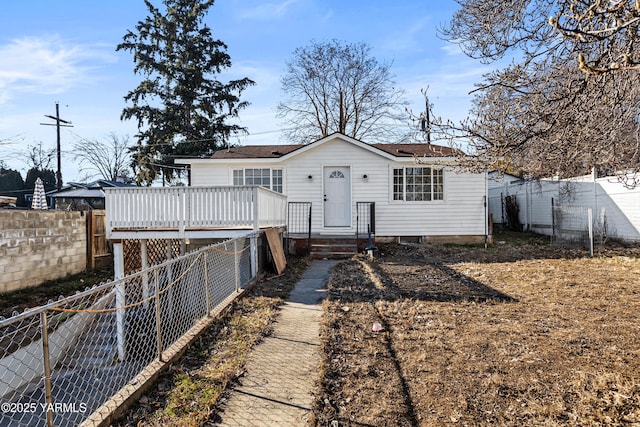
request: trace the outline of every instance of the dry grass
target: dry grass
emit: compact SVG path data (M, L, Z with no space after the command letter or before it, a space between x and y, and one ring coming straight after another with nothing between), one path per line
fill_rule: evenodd
M241 298L233 302L200 336L182 358L160 377L156 384L140 399L137 405L133 407L116 422L113 426L192 426L207 425L216 419L216 407L223 398L227 386L236 378L243 375L245 361L251 349L271 332L271 326L278 314L279 308L295 285L307 265L308 259L289 259L286 274L260 282Z
M330 286L330 296L325 305L324 347L326 356L323 368L322 389L314 412L318 425L432 426L447 425L581 425L609 425L640 426L640 250L622 247L590 259L583 251L553 248L535 239L525 242L507 242L491 248L427 245L385 246L375 261L354 260L339 266ZM379 322L384 329L377 333L370 331L374 322Z

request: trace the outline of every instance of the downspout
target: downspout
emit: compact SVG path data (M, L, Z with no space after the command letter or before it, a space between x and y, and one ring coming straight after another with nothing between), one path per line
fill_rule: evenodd
M602 227L600 228L601 238L602 240L605 236L601 235L604 233L604 216L601 217L598 209L597 182L597 171L595 167L593 167L592 170L593 187L594 197L593 221L593 222L597 223L601 223ZM592 228L593 226L595 224L592 224Z
M488 174L485 170L484 177L484 184L485 190L484 188L485 193L484 198L484 221L485 231L484 246L486 250L488 247L488 238L489 240L488 231L488 226L489 216L488 209L489 211L488 204Z
M525 181L525 185L524 183L525 189L525 226L523 231L527 232L530 231L529 220L530 215L529 208L530 210L529 195L529 190L530 186L528 181Z

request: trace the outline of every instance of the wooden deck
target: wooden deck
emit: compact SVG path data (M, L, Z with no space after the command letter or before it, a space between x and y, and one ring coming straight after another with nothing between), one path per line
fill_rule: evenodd
M265 228L285 226L287 197L281 194L258 186L227 186L223 187L171 187L155 188L151 187L117 188L106 189L106 219L107 238L111 240L164 238L169 239L204 238L232 238Z

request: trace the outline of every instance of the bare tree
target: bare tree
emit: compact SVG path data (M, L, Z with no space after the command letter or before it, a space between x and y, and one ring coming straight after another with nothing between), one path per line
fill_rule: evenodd
M558 2L557 11L549 20L550 25L566 38L575 42L578 50L580 68L585 72L592 74L623 70L640 70L640 2L636 0L617 0L613 1L591 0L566 0Z
M568 49L582 71L592 74L613 71L640 69L640 2L633 0L517 0L495 6L495 2L484 0L457 0L461 7L455 14L449 26L442 30L443 34L452 41L458 43L468 55L485 60L494 60L517 50L527 62L548 54Z
M27 149L23 154L26 163L29 169L45 170L50 168L52 162L56 155L56 149L54 148L49 149L43 148L43 144L41 141L34 145L27 145Z
M287 63L287 70L281 81L285 100L278 105L278 117L285 119L285 128L289 129L286 135L295 142L311 142L335 132L340 132L349 136L369 142L381 141L392 142L403 136L399 133L403 119L402 112L405 104L404 93L396 88L390 65L378 62L371 54L371 48L364 43L349 44L334 40L330 42L313 42L308 46L297 48L293 53L293 59Z
M82 172L86 172L90 178L99 177L106 180L116 181L119 178L129 178L131 174L128 168L131 161L130 156L130 141L129 136L118 136L114 133L110 133L107 137L106 141L102 142L96 139L90 139L77 137L76 143L74 145L74 160L79 162Z
M487 76L488 84L482 87L481 95L475 98L471 118L462 124L462 133L469 137L470 152L476 168L520 170L525 175L536 178L556 176L567 177L586 174L595 168L601 173L635 170L640 166L640 153L638 141L638 109L627 107L639 93L640 76L635 72L624 79L604 75L585 80L579 75L558 71L549 75L549 82L530 78L529 73L521 73L516 69L510 69ZM503 84L508 76L511 86Z
M489 73L474 92L475 98L470 118L458 124L440 122L435 125L452 138L465 141L469 147L468 166L478 169L517 169L529 177L572 176L589 173L593 167L605 173L640 171L639 126L640 102L640 72L634 68L631 58L623 68L601 63L607 61L605 43L589 43L588 38L559 33L560 27L569 28L564 10L577 11L576 1L533 0L503 3L499 9L490 0L460 0L461 7L443 33L451 41L459 44L468 55L489 63L509 55L514 60L506 68Z

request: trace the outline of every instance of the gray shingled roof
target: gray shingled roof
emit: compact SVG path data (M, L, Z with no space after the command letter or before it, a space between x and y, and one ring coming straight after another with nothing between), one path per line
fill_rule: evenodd
M304 144L298 144L296 145L270 145L240 146L217 151L212 155L211 159L247 159L270 158L279 158L305 146ZM413 157L414 155L420 157L449 157L454 156L460 152L453 148L423 143L415 143L413 144L369 144L373 147L380 150L397 157Z
M278 158L304 146L305 145L257 145L255 146L239 146L214 152L211 158L216 159L262 158Z
M458 150L448 147L423 143L415 143L411 144L370 144L373 146L397 157L413 157L414 155L420 157L426 156L427 157L451 157L460 154Z

